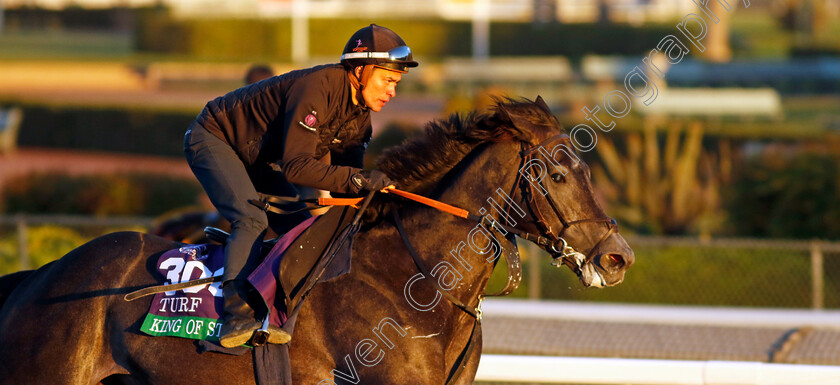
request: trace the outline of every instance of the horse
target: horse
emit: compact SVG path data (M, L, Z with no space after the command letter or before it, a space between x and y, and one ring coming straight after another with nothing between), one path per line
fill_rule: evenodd
M377 166L403 189L474 213L463 217L409 202L392 194L376 194L353 241L351 272L314 286L300 309L290 349L292 382L302 384L472 384L481 352L480 306L486 285L497 260L516 257L516 237L537 243L574 271L584 286L611 286L620 283L636 257L594 197L588 166L579 159L563 129L539 96L536 101L501 99L492 111L459 115L427 123L425 133L394 147L381 156ZM150 303L146 301L125 302L122 295L132 290L159 284L153 264L161 253L182 245L147 233L121 232L98 237L44 267L0 278L0 382L11 384L34 383L83 384L169 384L254 383L252 356L197 352L193 341L171 337L150 337L137 332Z
M230 224L216 211L209 211L200 209L186 208L163 214L155 219L155 223L151 227L150 233L161 237L182 243L194 244L205 243L209 242L204 230L207 227L213 227L225 231L230 231Z

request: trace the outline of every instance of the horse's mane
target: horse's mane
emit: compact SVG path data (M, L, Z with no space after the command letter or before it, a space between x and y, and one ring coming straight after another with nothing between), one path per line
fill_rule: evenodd
M485 143L509 141L515 141L535 144L550 131L561 129L556 120L548 111L540 99L536 102L528 100L497 99L494 107L487 113L474 112L464 115L456 113L451 115L448 120L437 120L426 123L425 134L409 138L400 145L387 149L378 159L378 168L394 179L400 188L413 191L419 186L439 180L469 153L478 146ZM527 128L521 124L514 124L514 120L518 122L527 122Z

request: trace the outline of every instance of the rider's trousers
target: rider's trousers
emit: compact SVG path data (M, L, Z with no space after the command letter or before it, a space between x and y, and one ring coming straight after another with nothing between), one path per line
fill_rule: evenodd
M223 217L231 223L231 233L225 249L226 258L224 276L225 280L246 278L259 261L262 237L269 226L281 235L310 216L308 212L291 215L268 214L248 201L260 199L257 191L270 195L295 196L297 192L294 186L286 180L282 173L273 170L267 165L246 166L231 147L198 124L193 123L185 135L185 155L191 169L206 192L210 200Z

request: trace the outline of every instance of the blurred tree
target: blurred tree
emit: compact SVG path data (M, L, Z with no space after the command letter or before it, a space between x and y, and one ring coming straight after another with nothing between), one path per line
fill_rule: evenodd
M778 17L782 25L787 29L795 33L798 44L810 44L824 36L831 17L826 0L784 0L779 8Z
M495 100L499 98L511 97L510 91L504 87L500 86L487 86L480 89L471 97L462 92L454 94L448 97L443 112L443 116L448 116L454 113L469 113L475 111L481 113L487 112L496 104Z
M158 215L172 209L194 204L201 191L197 182L191 179L136 173L74 176L61 173L44 173L19 176L9 180L1 194L0 206L5 213L34 213L96 215L104 216L115 215Z
M746 162L740 170L727 203L731 223L737 235L789 238L821 238L840 239L840 195L840 157L835 153L796 149L776 146Z
M645 125L643 133L627 133L623 152L610 137L600 137L596 148L601 162L592 166L592 172L595 185L604 197L610 213L623 224L643 233L666 234L683 234L694 231L705 237L721 226L724 217L720 202L720 186L729 179L731 160L729 144L725 141L720 142L719 155L714 155L702 148L703 127L700 122L689 122L684 139L680 140L683 132L679 122L672 123L666 134L664 148L660 147L655 123L649 120Z

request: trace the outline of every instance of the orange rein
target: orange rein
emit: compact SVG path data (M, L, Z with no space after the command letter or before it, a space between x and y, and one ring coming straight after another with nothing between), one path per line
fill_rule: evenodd
M395 187L388 187L380 191L388 193L392 193L417 202L454 215L463 218L468 218L469 212L466 210L443 203L435 200L412 193L394 188ZM318 198L318 205L329 206L353 206L358 208L357 205L361 202L363 198Z

